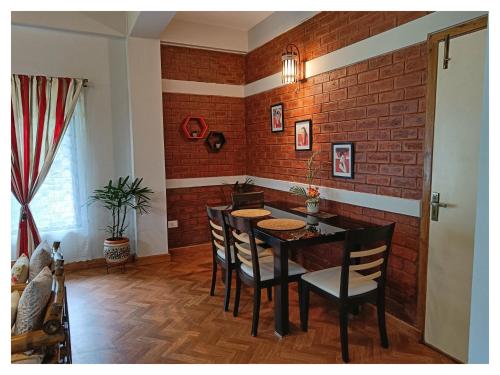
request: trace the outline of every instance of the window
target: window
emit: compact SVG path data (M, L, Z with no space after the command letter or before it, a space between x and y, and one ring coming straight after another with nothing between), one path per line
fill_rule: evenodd
M78 102L72 118L60 145L48 174L30 204L30 208L34 217L35 222L43 239L52 238L59 239L69 233L81 232L86 226L85 186L81 183L85 180L84 173L82 152L85 142L83 102L82 96ZM20 205L15 197L11 194L11 218L12 252L15 257L20 211Z
M39 231L65 230L79 227L81 222L79 213L80 209L77 205L73 197L78 194L78 180L77 167L78 163L76 150L75 133L74 125L69 123L69 127L66 132L56 155L49 173L30 204L30 207ZM12 230L17 232L20 208L20 205L12 194Z

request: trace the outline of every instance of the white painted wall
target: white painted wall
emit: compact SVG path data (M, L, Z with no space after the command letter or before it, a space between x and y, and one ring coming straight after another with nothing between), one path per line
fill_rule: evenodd
M248 51L251 51L273 39L283 33L293 28L319 13L319 11L277 11L256 25L248 31Z
M144 178L144 183L151 188L155 193L151 203L152 207L149 215L137 216L137 253L138 257L168 253L166 203L165 167L163 129L160 45L160 40L129 37L127 41L127 54L129 85L129 101L131 121L132 143L132 167L134 176Z
M486 37L486 47L484 73L483 98L483 114L480 138L480 148L478 181L476 207L477 211L476 216L475 239L474 250L470 316L469 335L469 344L468 363L489 363L489 357L489 161L488 157L489 151L489 68L488 58L489 54L488 43L488 37Z
M161 37L161 41L177 45L195 46L199 48L215 49L233 52L247 53L248 48L248 35L246 31L210 25L195 23L187 21L178 20L174 18L166 28Z
M35 74L88 78L90 84L84 90L86 98L86 118L88 150L88 164L97 167L89 168L87 179L87 191L91 191L97 187L89 181L100 185L121 174L131 174L130 151L130 137L128 113L126 62L125 56L126 46L123 39L21 26L12 26L11 40L12 50L12 73ZM89 239L90 255L93 259L102 257L102 245L105 234L101 229L107 225L107 213L95 204L89 208L89 216L95 219L88 223L91 234ZM133 239L134 233L129 234Z

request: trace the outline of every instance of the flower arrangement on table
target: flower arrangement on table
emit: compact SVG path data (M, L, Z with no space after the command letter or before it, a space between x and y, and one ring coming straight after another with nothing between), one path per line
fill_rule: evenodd
M300 196L306 199L306 205L308 213L319 213L320 194L318 186L313 186L313 181L319 169L320 168L314 168L313 164L315 156L319 153L315 152L307 161L307 172L306 176L307 182L307 188L298 185L292 186L289 190L291 194L295 195Z

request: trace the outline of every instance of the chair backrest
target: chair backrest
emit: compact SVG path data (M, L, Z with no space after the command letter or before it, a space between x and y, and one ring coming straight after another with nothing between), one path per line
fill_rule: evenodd
M247 218L233 216L229 212L225 212L226 220L230 228L232 237L234 241L235 261L238 269L240 269L242 264L252 268L254 280L260 282L260 277L259 256L255 238L251 219Z
M235 209L252 208L260 208L264 207L264 194L261 190L260 192L238 193L232 193L232 209L237 210Z
M346 232L340 284L340 299L347 298L350 283L355 283L372 280L376 281L378 285L377 288L383 291L385 287L388 257L390 252L395 223L392 224L385 226L353 230ZM362 275L357 277L349 277L349 271L356 271Z
M222 250L225 255L225 262L230 265L232 261L231 257L230 244L230 237L227 224L225 220L224 211L216 208L206 207L210 230L212 247L213 253L213 257L215 258L218 250Z

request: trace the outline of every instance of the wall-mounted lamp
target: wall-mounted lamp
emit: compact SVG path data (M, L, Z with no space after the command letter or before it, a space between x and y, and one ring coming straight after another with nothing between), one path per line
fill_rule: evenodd
M286 48L285 52L282 55L282 84L290 84L300 82L301 78L301 67L300 54L299 50L297 46L293 44L289 44Z

